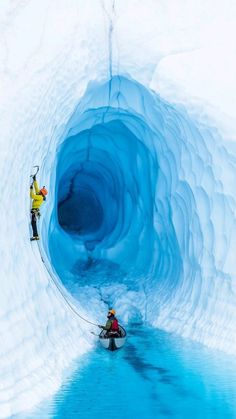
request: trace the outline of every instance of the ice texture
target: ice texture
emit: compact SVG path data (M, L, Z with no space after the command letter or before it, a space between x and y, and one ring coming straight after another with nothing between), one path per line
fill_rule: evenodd
M153 0L142 2L136 0L102 1L63 0L55 2L29 0L13 2L7 1L1 4L0 87L1 92L0 113L1 137L0 141L1 205L1 294L0 417L7 417L31 407L59 388L65 370L73 359L92 348L94 339L85 323L76 317L70 306L74 307L85 317L101 322L103 318L101 297L116 304L124 321L128 321L127 308L133 317L139 317L153 325L232 353L236 351L235 266L236 221L235 216L236 165L235 96L236 89L235 31L235 2L208 1L157 2ZM40 253L36 243L29 243L29 175L34 164L40 164L40 182L49 188L48 200L42 211ZM88 276L84 292L73 298L66 275L89 257L103 262L104 272L113 271L114 282L94 284ZM62 289L67 301L61 296Z

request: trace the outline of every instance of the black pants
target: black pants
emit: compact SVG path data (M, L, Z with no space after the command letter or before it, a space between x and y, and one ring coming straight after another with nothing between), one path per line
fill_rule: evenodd
M35 211L31 210L31 222L33 233L33 237L34 237L38 236L37 225L37 211Z

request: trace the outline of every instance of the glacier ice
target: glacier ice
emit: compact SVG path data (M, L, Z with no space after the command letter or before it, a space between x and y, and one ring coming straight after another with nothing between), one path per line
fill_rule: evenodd
M0 49L1 97L0 107L1 149L0 169L2 182L1 269L1 370L0 417L6 417L34 405L59 387L65 369L74 358L92 348L93 339L84 323L76 318L52 281L51 275L81 314L95 321L99 320L100 295L88 281L83 295L77 295L77 302L71 296L66 274L89 256L107 263L106 270L116 268L124 273L124 283L115 277L113 285L100 284L104 296L117 295L114 301L125 318L125 306L132 305L131 315L143 317L154 326L197 340L207 345L234 353L236 348L235 271L235 179L236 159L234 118L235 66L235 50L231 40L235 35L234 1L228 1L223 10L220 2L175 1L175 8L165 2L114 1L88 2L63 0L58 4L32 1L4 2L0 23L2 40ZM41 164L40 181L49 186L50 196L42 212L41 231L41 249L46 268L35 244L29 244L29 218L28 178L33 164ZM67 215L75 205L79 214L70 219ZM93 300L93 309L88 309L88 297Z

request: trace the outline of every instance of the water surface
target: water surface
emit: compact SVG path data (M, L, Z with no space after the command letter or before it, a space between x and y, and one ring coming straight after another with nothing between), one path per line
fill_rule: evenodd
M161 331L149 329L140 324L133 324L128 331L129 338L125 347L119 351L111 352L105 350L98 345L94 350L82 358L73 372L65 381L61 389L52 400L48 401L24 418L41 419L51 418L64 419L93 419L97 418L108 419L118 419L143 418L148 419L161 418L236 418L236 361L233 357L206 348L201 345Z

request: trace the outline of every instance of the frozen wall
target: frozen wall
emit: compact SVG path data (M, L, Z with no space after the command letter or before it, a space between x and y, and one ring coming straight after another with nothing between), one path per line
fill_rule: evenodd
M1 378L0 415L5 417L30 407L58 388L64 371L73 358L92 348L92 338L83 322L78 320L53 283L41 259L36 243L29 243L29 175L34 164L41 164L40 181L48 186L50 195L42 213L41 242L43 255L52 274L68 269L89 252L119 265L126 271L133 270L134 289L138 278L145 293L145 317L152 324L200 341L208 345L232 352L236 350L235 317L235 155L234 101L236 60L232 40L235 36L234 1L225 2L223 11L221 2L176 1L174 6L165 2L113 1L31 1L1 4L0 89L1 158L0 167L2 185L1 208L1 343L0 374ZM97 314L83 304L83 297L75 303L68 293L67 297L83 315L100 322ZM80 217L69 220L64 214L82 202Z

